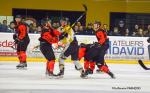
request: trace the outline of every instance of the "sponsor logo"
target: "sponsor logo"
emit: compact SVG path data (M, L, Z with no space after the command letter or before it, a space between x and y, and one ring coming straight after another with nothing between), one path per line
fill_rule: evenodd
M0 47L10 47L15 46L16 48L15 42L6 40L4 41L0 41Z

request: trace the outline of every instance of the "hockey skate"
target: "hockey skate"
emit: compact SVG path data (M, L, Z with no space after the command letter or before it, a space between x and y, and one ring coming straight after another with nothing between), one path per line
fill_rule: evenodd
M19 63L16 67L17 69L26 70L27 68L27 63Z
M64 69L60 70L60 72L55 76L58 78L63 78L64 74Z
M109 71L108 74L112 79L115 79L116 78L113 73Z
M93 70L89 69L88 70L88 74L93 74Z
M99 69L97 69L96 72L98 74L103 74L104 72Z
M91 69L87 69L85 72L85 75L93 74L93 71Z
M50 79L55 79L55 75L56 76L53 72L47 72L46 78L47 77Z
M89 78L88 77L84 71L83 69L82 72L80 76L81 78L85 79Z

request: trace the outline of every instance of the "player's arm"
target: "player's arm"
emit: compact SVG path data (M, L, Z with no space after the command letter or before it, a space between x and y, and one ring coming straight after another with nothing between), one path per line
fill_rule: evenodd
M26 33L26 29L25 25L20 25L18 29L20 34L18 37L18 38L20 41L24 39L26 35L27 31Z
M53 32L54 35L59 36L61 35L61 32L57 31L59 30L54 29Z
M52 43L53 39L49 32L45 32L42 37L43 39L50 43Z

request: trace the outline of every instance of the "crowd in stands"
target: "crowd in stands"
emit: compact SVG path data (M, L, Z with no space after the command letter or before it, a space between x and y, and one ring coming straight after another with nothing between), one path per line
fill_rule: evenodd
M150 24L146 25L141 25L143 26L136 24L131 28L130 29L124 26L126 25L122 22L118 24L120 25L118 26L113 27L113 30L109 30L108 33L108 35L113 36L125 36L140 37L150 37Z
M135 24L133 28L129 30L129 28L125 27L125 23L124 25L121 21L118 26L114 26L112 30L110 30L108 29L108 25L106 24L102 24L102 28L106 31L109 36L126 36L141 37L150 37L150 24L145 26L140 27L140 25L136 24ZM73 28L76 34L79 35L94 35L93 25L92 23L88 23L87 26L83 26L80 22L77 22L75 26ZM15 22L10 22L8 26L7 24L7 20L3 20L2 24L1 22L0 25L0 32L5 32L14 33L15 31ZM41 24L36 22L33 23L29 24L28 24L27 28L30 34L31 33L40 33L42 29ZM53 28L54 28L58 29L56 28L60 27L59 21L53 21L52 24Z

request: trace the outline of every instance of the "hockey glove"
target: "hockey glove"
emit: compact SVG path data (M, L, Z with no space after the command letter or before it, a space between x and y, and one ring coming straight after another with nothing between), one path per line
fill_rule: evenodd
M17 44L21 41L17 38L14 40L15 44Z
M16 34L13 34L13 39L16 40L17 36Z

